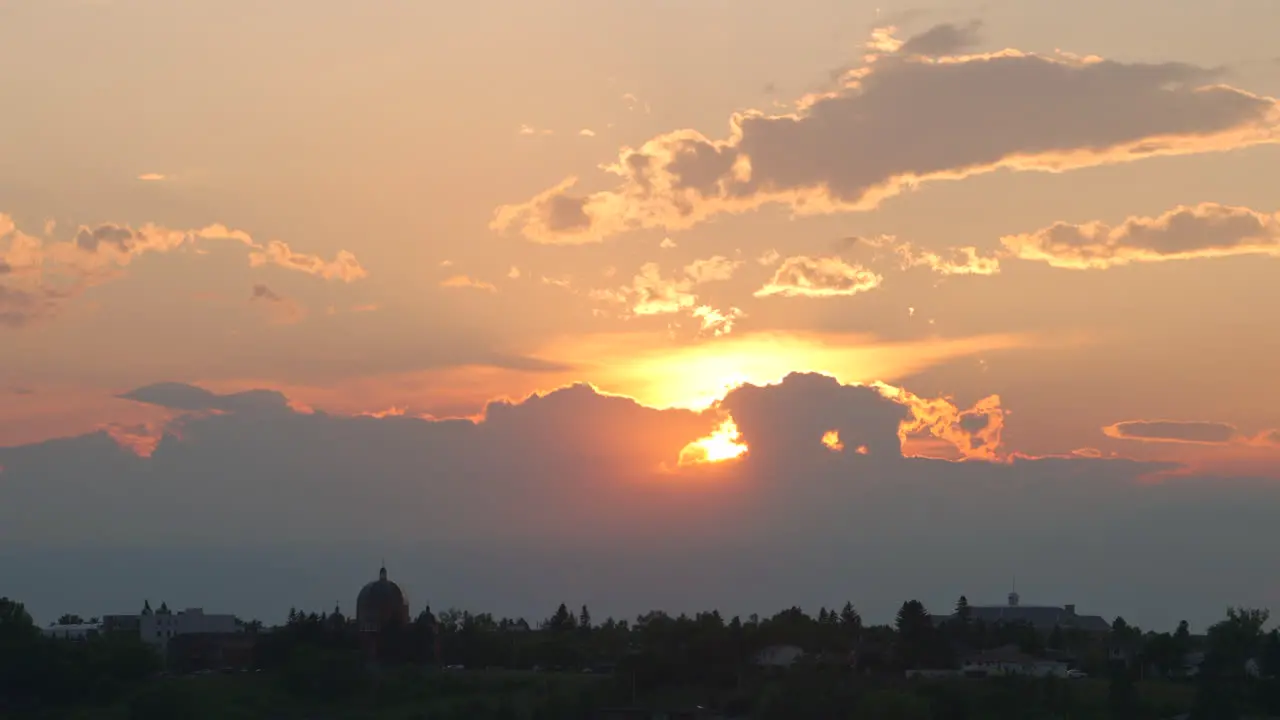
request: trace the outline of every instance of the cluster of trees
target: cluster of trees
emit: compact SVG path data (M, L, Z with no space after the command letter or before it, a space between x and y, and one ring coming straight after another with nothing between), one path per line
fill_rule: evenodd
M1202 636L1193 636L1185 621L1171 632L1145 632L1117 617L1108 634L1058 627L1047 633L1019 623L987 624L975 618L962 597L946 621L938 623L919 600L904 602L891 625L867 625L851 603L812 615L794 606L768 617L726 618L716 611L674 616L656 610L633 619L594 621L587 607L574 611L562 604L535 628L523 620L457 610L433 613L428 607L405 627L389 626L378 637L377 656L381 665L415 667L437 664L470 668L543 669L613 676L611 700L622 701L679 688L720 702L763 687L772 672L752 662L761 649L781 645L797 646L806 652L800 666L773 696L751 700L755 707L789 707L796 718L798 700L785 691L817 682L831 698L846 697L865 704L869 690L904 686L905 669L958 667L965 654L1012 645L1034 655L1056 652L1096 677L1109 679L1108 700L1116 716L1137 716L1137 684L1144 679L1182 677L1191 652L1204 655L1191 685L1198 717L1231 718L1248 709L1280 713L1280 630L1267 631L1268 612L1234 607ZM104 635L81 643L45 638L20 603L0 599L0 698L12 706L51 706L81 702L111 702L138 689L160 670L160 658L137 637ZM244 631L257 634L254 663L290 693L303 697L340 700L368 689L367 647L353 622L336 609L331 613L290 612L286 624L266 631L256 622L241 623ZM919 686L907 693L933 707L960 702L953 691ZM1055 709L1070 692L1036 684L1035 703Z
M919 600L904 602L892 625L866 625L852 604L811 615L794 606L769 617L725 618L717 611L675 616L655 610L631 620L593 621L588 607L575 612L563 604L534 630L525 620L497 619L490 614L451 610L436 614L427 608L406 628L388 628L383 634L382 660L392 664L400 662L489 667L608 671L629 683L631 691L642 695L656 689L684 685L729 694L762 671L751 662L760 649L791 644L805 650L804 665L840 668L846 677L903 678L905 670L957 668L966 654L1013 645L1028 654L1066 656L1091 675L1110 680L1110 701L1118 711L1135 703L1135 684L1143 679L1182 678L1197 689L1197 705L1208 710L1242 702L1280 712L1280 688L1272 678L1280 675L1280 630L1265 631L1267 611L1233 608L1203 636L1193 637L1186 621L1171 632L1147 632L1117 617L1109 633L1089 633L1073 628L1054 627L1049 633L1021 623L988 624L974 618L963 596L946 621L938 624ZM314 663L319 651L345 650L349 667L358 652L357 633L342 615L290 612L290 621L259 645L264 665L285 664L300 645L313 649L304 654ZM1188 676L1188 658L1201 652L1193 681Z
M0 717L32 708L54 708L86 703L109 703L133 693L160 669L160 658L136 636L104 636L89 642L69 642L44 636L22 604L7 598L0 598Z

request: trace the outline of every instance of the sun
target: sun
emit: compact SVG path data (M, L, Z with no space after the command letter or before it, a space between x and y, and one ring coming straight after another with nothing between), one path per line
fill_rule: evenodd
M726 418L714 431L707 436L691 442L683 448L679 456L678 465L683 466L722 462L742 456L749 449L741 441L740 433L732 418Z

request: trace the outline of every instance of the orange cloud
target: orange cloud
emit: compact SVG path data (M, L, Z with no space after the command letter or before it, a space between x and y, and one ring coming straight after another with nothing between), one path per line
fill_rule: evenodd
M683 466L721 462L740 457L748 451L747 446L741 442L741 435L734 421L730 418L725 420L709 435L691 442L683 448L678 457L678 465Z
M700 321L700 330L716 337L729 334L733 329L735 322L746 314L736 307L731 307L726 312L705 305L693 308L692 316Z
M834 430L825 432L821 439L822 444L833 451L840 452L844 450L844 445L840 438L839 432Z
M917 247L911 243L899 240L892 236L882 236L877 238L857 238L861 241L874 247L887 249L899 257L902 268L926 267L939 274L948 276L957 275L994 275L1000 272L1000 259L993 256L984 256L973 246L950 248L942 254Z
M491 292L497 292L497 287L490 283L474 279L466 275L454 275L440 282L440 287L445 288L469 288Z
M36 386L17 392L0 391L0 447L40 442L53 438L72 436L100 430L111 423L127 426L159 426L172 417L171 412L161 408L129 402L92 388L72 386Z
M296 253L286 243L273 239L264 246L255 245L249 256L251 267L258 267L269 264L303 272L328 280L338 279L348 283L367 277L367 273L351 252L340 250L332 261L327 261L315 255Z
M148 458L152 456L165 435L167 423L149 423L130 425L111 423L102 428L105 433L122 448L128 450L139 457Z
M1277 141L1280 112L1276 100L1217 83L1219 72L1180 63L1128 63L1062 53L1050 56L1013 50L974 55L899 54L904 46L886 32L863 66L847 72L837 90L799 99L794 112L776 116L753 110L732 116L728 138L715 141L691 129L675 130L623 151L606 169L620 180L611 190L572 194L577 178L571 177L525 202L499 207L490 226L497 231L515 230L534 242L583 244L635 229L686 229L721 214L747 212L769 204L783 204L799 215L870 210L886 198L927 181L954 180L1001 169L1055 172L1138 160L1155 156L1215 152ZM965 43L922 34L905 42L934 50L959 48Z
M722 310L700 303L695 287L707 283L728 280L743 263L720 255L694 260L670 277L664 277L657 263L647 263L642 266L629 285L618 288L591 291L587 294L594 300L627 306L627 317L632 317L686 313L698 320L701 331L715 335L723 335L732 331L734 322L745 315L736 307Z
M54 315L63 304L89 288L120 276L136 257L150 253L166 253L207 241L230 240L248 247L250 267L271 264L323 278L352 282L368 275L351 253L341 250L333 261L326 261L317 256L293 252L286 243L274 240L264 244L257 242L248 233L216 224L195 230L175 230L152 224L133 228L108 223L92 227L81 226L70 240L60 241L34 237L17 230L9 216L0 216L0 324L20 326L38 319Z
M1099 222L1072 224L1061 222L1032 233L1003 237L1001 242L1010 254L1021 259L1043 262L1055 267L1076 270L1103 269L1130 264L1247 255L1280 256L1280 214L1264 214L1245 208L1209 203L1193 206L1179 206L1157 217L1132 217L1115 227Z
M849 264L837 257L819 257L797 256L784 259L770 281L753 294L757 297L779 296L788 297L826 297L849 296L875 289L882 283L882 276L855 264Z
M904 445L909 445L913 439L932 437L947 443L956 449L963 459L1001 460L1001 445L1005 414L998 395L986 397L967 410L960 410L949 397L921 398L904 389L882 384L878 386L885 395L906 406L911 411L911 418L901 425L899 435Z

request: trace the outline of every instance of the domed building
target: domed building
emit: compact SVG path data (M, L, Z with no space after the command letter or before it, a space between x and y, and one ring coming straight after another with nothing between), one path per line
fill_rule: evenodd
M363 645L370 658L376 660L379 653L379 636L387 629L408 626L410 618L408 600L403 590L395 583L389 580L385 566L380 569L378 579L365 585L358 594L356 610L356 621Z

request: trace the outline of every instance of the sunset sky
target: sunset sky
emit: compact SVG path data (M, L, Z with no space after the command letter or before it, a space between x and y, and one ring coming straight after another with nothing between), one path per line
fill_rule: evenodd
M962 593L974 602L1001 603L1015 577L1025 602L1064 605L1165 630L1184 617L1202 628L1230 604L1280 608L1280 364L1280 49L1280 5L1270 0L997 1L482 0L466 3L318 0L0 0L0 578L40 618L133 611L145 599L278 620L289 607L349 605L383 559L415 603L542 618L560 602L591 604L594 616L715 608L742 614L853 603L880 622L910 597L942 612Z

